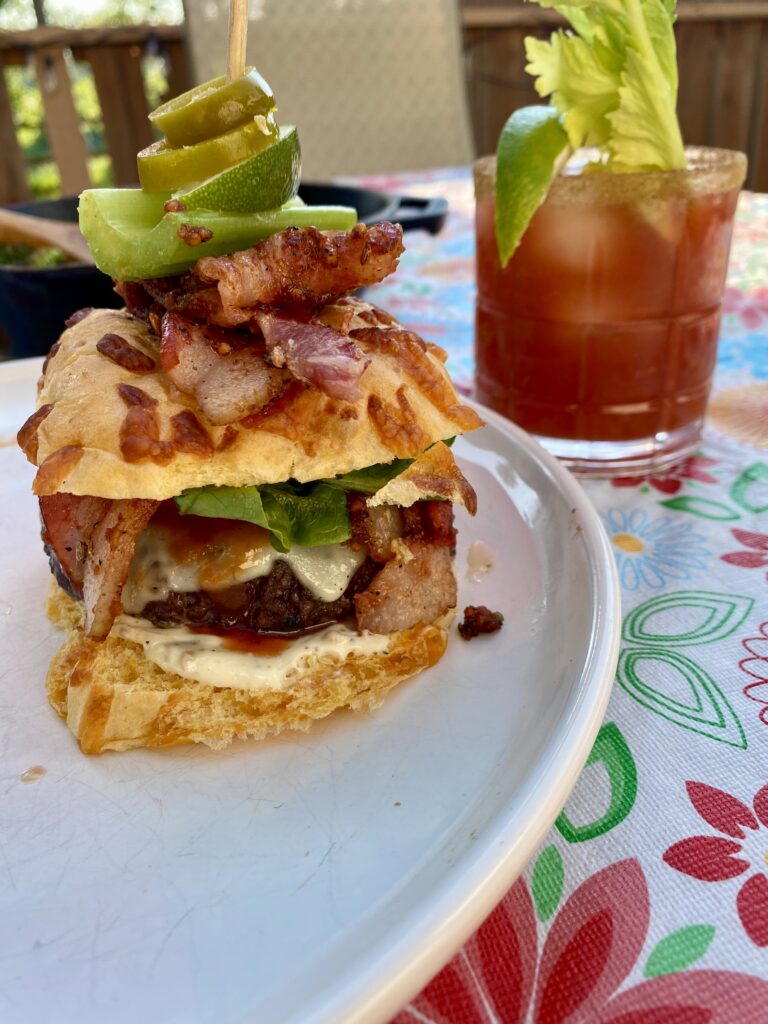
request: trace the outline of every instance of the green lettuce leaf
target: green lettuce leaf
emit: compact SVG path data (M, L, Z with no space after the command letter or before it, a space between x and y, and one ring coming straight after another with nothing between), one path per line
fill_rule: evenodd
M368 494L374 494L411 465L414 460L405 458L406 459L396 459L391 463L384 463L351 472L332 478L325 479L323 483L327 486L345 491L357 491Z
M346 491L356 491L368 494L374 494L411 465L414 460L407 458L393 460L391 463L382 463L323 480L323 484ZM456 438L451 436L443 441L448 447L452 446Z
M301 546L322 546L347 541L351 536L350 522L344 492L322 483L308 485L288 484L241 487L224 487L208 486L185 491L175 499L180 513L208 517L234 519L253 523L271 531L271 543L278 551L286 552L295 544Z
M289 482L281 484L239 487L209 486L187 490L175 499L180 514L240 520L271 530L271 543L279 552L286 552L293 546L321 546L344 542L352 536L345 492L350 490L372 495L411 465L413 459L396 459L392 463L379 464L332 478L308 484ZM450 438L443 442L450 446L456 438Z
M542 7L555 8L569 20L574 32L556 31L549 42L526 38L527 70L535 76L538 95L549 98L561 116L572 147L597 146L603 151L606 169L621 171L657 169L666 170L685 167L684 147L675 111L678 82L673 24L675 0L536 0Z

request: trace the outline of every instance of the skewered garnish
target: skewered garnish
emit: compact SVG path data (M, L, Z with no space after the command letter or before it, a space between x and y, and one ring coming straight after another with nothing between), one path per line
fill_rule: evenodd
M193 266L203 256L218 256L248 248L268 236L291 227L349 231L358 219L352 207L330 206L308 207L297 197L300 175L300 147L296 128L276 125L273 92L255 69L251 68L229 81L222 77L209 81L158 107L149 117L154 125L167 136L138 154L138 168L142 189L89 189L80 196L80 226L99 269L122 282L178 275Z
M249 213L278 207L295 195L299 186L301 158L297 132L293 126L279 129L279 138L271 140L264 149L235 166L230 167L199 185L175 191L172 196L190 209L218 209Z
M278 139L278 128L272 117L262 117L258 120L216 137L201 141L193 145L173 148L166 140L156 142L139 153L137 159L139 179L143 189L149 192L167 191L202 182L264 150Z
M187 146L216 136L251 122L259 115L265 115L274 109L275 103L271 89L255 68L249 66L241 76L230 82L223 75L197 86L157 107L149 116L152 125L161 132L171 146Z

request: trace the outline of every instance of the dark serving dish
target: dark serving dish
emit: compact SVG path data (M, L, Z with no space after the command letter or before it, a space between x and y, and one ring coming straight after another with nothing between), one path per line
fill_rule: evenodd
M62 332L65 320L75 311L86 306L120 308L123 302L113 291L112 280L95 267L76 264L40 268L0 265L0 334L5 333L10 357L18 358L45 354ZM419 228L435 233L444 225L449 205L445 199L420 199L342 185L302 184L299 195L309 204L349 205L356 207L360 221L368 224L384 220L399 221L405 231ZM66 197L60 199L16 204L9 208L32 215L73 222L77 220L77 197Z

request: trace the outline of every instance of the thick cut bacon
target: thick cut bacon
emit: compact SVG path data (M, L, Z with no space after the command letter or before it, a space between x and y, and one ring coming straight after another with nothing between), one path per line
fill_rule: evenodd
M360 287L376 283L394 271L403 249L401 225L382 223L369 228L359 224L350 232L321 232L314 228L289 229L272 236L250 249L220 257L203 257L191 271L180 276L144 280L140 283L118 282L116 290L123 297L130 312L147 321L160 310L176 313L185 319L227 329L249 326L256 312L263 309L296 309L311 310L330 303Z
M285 367L296 378L316 387L331 397L353 402L361 397L358 381L370 361L355 344L333 329L316 322L303 323L266 313L257 314L256 319L263 333L269 358L276 367Z
M386 563L372 581L367 590L354 597L358 629L383 634L409 628L421 622L430 622L457 604L457 589L451 547L445 544L410 539L399 543L397 556Z
M85 632L98 640L106 636L116 615L121 612L120 595L125 582L138 538L156 509L159 502L148 500L116 500L60 493L40 498L40 506L43 523L43 539L51 560L52 568L60 585L72 595L83 599L85 608Z
M192 270L192 275L205 285L217 284L225 319L233 323L242 323L243 310L258 308L297 307L309 309L324 305L360 287L377 283L394 271L403 249L401 227L387 222L368 227L359 224L350 232L321 232L314 228L292 228L271 236L250 249L225 256L202 258Z
M51 568L59 584L73 597L82 598L86 556L88 552L88 541L95 526L106 515L112 500L103 498L58 493L40 497L39 501L42 524L42 539L51 563Z
M242 345L242 338L225 331L217 331L194 324L173 313L166 313L162 319L160 353L161 365L175 386L185 394L194 395L200 409L212 424L232 423L260 409L280 394L290 381L290 374L266 363L256 344Z
M106 637L116 616L122 612L120 596L127 577L138 539L158 506L157 500L113 500L106 515L95 526L89 538L83 583L83 595L85 614L84 628L87 635L99 640Z
M218 291L215 285L204 286L190 273L179 276L144 280L140 282L118 282L114 290L124 298L128 312L152 325L154 317L159 318L164 311L175 313L187 320L227 329L246 324L251 315L251 310L235 312L225 317Z

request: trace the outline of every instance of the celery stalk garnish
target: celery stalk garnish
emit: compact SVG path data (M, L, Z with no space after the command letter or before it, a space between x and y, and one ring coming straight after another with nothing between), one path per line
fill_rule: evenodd
M615 172L664 171L686 167L685 151L675 110L678 84L674 32L675 0L531 0L543 7L557 9L568 21L571 28L554 32L549 41L529 37L525 40L527 71L535 77L538 95L550 98L550 108L524 108L513 113L502 132L497 153L496 186L496 234L502 265L506 265L538 205L544 201L552 179L571 150L587 147L597 151L590 169ZM531 112L552 110L563 130L559 137L551 120Z

